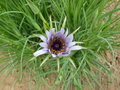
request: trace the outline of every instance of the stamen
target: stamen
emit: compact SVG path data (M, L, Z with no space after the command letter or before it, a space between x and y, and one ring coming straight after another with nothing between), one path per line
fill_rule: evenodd
M55 54L60 53L64 51L65 51L66 46L65 45L65 41L61 38L55 37L54 39L53 37L53 41L52 39L48 45L48 49L49 48L51 52Z

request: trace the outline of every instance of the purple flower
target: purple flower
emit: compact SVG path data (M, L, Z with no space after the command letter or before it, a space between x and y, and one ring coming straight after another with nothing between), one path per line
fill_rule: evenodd
M39 36L43 42L42 41L39 45L44 48L40 50L35 52L34 55L34 56L38 56L49 52L50 53L51 53L53 57L60 56L68 56L72 50L79 50L84 48L80 46L76 46L76 44L75 46L76 42L73 42L73 34L68 35L68 31L67 29L65 33L65 30L63 28L58 32L55 33L55 29L54 28L49 31L46 30L47 39L45 36L41 35Z

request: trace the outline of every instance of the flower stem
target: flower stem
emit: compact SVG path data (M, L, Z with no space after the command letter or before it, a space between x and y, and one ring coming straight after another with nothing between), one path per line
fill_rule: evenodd
M60 67L59 57L57 60L57 66L58 70L57 70L59 73Z

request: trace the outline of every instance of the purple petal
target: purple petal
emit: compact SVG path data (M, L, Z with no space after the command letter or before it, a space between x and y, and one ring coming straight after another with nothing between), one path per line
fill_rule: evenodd
M60 32L62 33L60 34L64 34L65 31L64 28L61 28Z
M84 47L78 46L73 46L68 50L72 51L70 50L79 50L83 48Z
M68 56L70 54L62 54L62 56Z
M54 37L52 38L56 37L60 38L65 39L64 33L64 29L61 29L61 31L55 33L51 38Z
M55 28L52 28L50 31L51 34L54 34L55 32Z
M57 32L54 36L54 37L63 38L64 40L64 36L61 32Z
M71 53L69 51L67 52L58 53L57 56L67 56Z
M68 56L70 54L68 53L64 54L60 55L62 56Z
M56 55L54 54L52 54L52 57L56 57Z
M46 30L46 34L48 38L48 40L51 36L51 35L50 31Z
M70 42L68 45L68 47L71 47L75 45L77 43L75 42Z
M47 50L50 52L48 53L53 53L49 50L51 49Z
M50 31L46 30L46 34L48 38L48 41L51 37L55 32L55 28L52 28Z
M46 47L44 47L43 50L48 51L48 48Z
M62 53L58 53L57 56L62 56Z
M72 42L73 38L73 34L71 34L67 37L66 38L66 42L68 43Z
M46 42L47 40L45 36L41 35L38 37L40 37L42 41Z
M43 49L38 51L37 51L32 55L37 56L38 56L46 53L49 52Z
M53 28L49 31L50 35L48 39L48 43L49 41L49 40L54 38L55 30L55 28Z
M67 29L64 35L65 35L66 38L68 34L68 29Z
M42 42L38 44L42 47L46 47L47 48L48 47L47 43L43 42Z

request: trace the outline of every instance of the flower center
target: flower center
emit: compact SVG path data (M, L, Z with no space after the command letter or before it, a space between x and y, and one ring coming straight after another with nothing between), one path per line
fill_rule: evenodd
M56 43L55 48L59 48L60 46L61 45L57 44Z
M54 39L50 41L49 46L48 46L51 52L55 54L60 53L65 51L65 41L63 39L56 37Z

